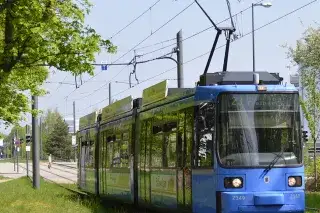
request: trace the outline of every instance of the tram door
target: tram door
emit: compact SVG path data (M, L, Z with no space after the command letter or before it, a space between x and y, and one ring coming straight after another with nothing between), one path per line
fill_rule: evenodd
M192 173L192 204L194 213L203 212L211 212L216 209L216 176L214 168L213 145L215 134L215 107L213 103L203 103L196 107L195 122L195 137L193 149L193 165L194 167Z
M193 117L194 111L193 106L192 108L186 109L181 110L178 115L179 123L178 121L177 142L177 196L178 208L182 210L187 212L191 212L192 210L191 195L192 191L191 182L191 159L193 135L193 124L194 120Z
M85 189L85 184L86 176L85 169L86 151L86 139L83 133L84 132L81 132L80 141L80 159L80 176L79 180L80 178L79 184L80 182L80 187L83 189Z

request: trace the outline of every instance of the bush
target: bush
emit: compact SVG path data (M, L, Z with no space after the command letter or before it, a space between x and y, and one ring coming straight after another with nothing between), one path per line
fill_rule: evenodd
M314 161L311 157L311 155L308 156L310 157L305 158L305 177L307 178L305 186L306 186L306 190L311 191L319 191L320 189L320 157L317 156L316 164L317 168L318 183L318 187L317 189L315 188L314 171Z

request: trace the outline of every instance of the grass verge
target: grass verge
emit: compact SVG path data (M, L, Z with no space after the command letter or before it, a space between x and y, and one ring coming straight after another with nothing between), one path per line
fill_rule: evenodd
M5 177L0 175L0 180L6 180L10 178Z
M22 177L8 182L0 183L0 190L2 195L0 200L1 212L12 213L20 212L31 213L44 213L42 212L51 213L75 213L73 212L82 213L100 213L104 212L111 213L124 213L133 212L125 208L113 206L114 207L106 207L101 205L99 201L94 198L84 199L78 194L65 189L53 183L45 182L42 178L40 184L40 189L38 190L33 189L30 179L26 177ZM306 193L306 206L312 208L320 208L320 193ZM77 187L73 184L61 184L70 189L77 190ZM0 176L0 181L7 178Z
M42 212L51 213L75 213L73 212L82 213L98 213L102 212L115 213L120 211L112 209L107 209L102 206L98 201L92 198L90 199L83 199L76 193L67 190L53 183L45 182L42 178L41 181L40 189L38 190L33 189L31 181L27 177L23 177L18 179L6 182L0 184L0 190L2 195L0 200L1 212L12 213L21 212L44 213Z
M320 209L320 193L318 192L307 192L306 195L306 207L318 209ZM307 212L311 212L313 211L309 211Z

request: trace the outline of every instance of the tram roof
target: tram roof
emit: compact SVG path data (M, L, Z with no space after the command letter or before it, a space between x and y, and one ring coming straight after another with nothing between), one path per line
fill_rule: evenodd
M247 93L254 92L258 92L260 91L256 88L260 86L266 89L263 92L279 93L284 92L295 92L299 91L292 85L217 85L215 86L202 86L196 87L195 97L195 101L214 100L215 100L220 93L231 92L249 92Z
M271 84L263 85L256 85L252 84L248 85L222 85L198 86L194 88L168 88L168 84L166 80L165 80L143 90L142 99L142 103L137 105L141 105L142 110L147 110L169 102L173 102L177 100L182 99L193 96L195 101L215 100L220 93L227 92L260 92L257 88L261 88L269 92L297 92L298 90L292 85ZM116 117L127 115L131 113L134 106L134 100L132 96L128 96L109 105L103 108L98 111L94 112L80 118L80 124L79 129L84 129L89 127L93 125L97 122L97 116L101 113L101 121L104 122L112 120Z

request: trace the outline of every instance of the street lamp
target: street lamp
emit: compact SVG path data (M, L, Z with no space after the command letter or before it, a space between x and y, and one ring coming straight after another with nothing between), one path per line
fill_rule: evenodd
M267 8L271 7L273 5L269 2L266 2L262 3L256 3L258 4L252 3L252 37L253 53L253 72L255 72L255 47L254 30L255 32L254 27L254 7L257 6L261 6Z

